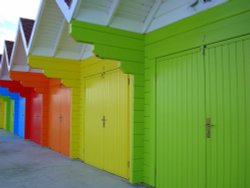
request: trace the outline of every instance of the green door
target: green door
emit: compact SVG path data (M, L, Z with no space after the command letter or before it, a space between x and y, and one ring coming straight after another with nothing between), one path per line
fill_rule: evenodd
M250 117L250 58L250 37L244 37L207 46L205 58L206 70L206 116L211 119L211 137L207 139L207 188L250 188Z
M250 47L250 37L244 37L207 46L204 57L198 49L172 55L157 60L157 175L157 188L173 187L174 188L206 188L248 188L250 184L250 116L250 55L249 51ZM206 127L206 120L211 120Z
M205 188L205 148L204 125L205 112L204 105L204 65L202 61L202 56L199 49L186 52L162 58L157 60L157 162L157 188Z

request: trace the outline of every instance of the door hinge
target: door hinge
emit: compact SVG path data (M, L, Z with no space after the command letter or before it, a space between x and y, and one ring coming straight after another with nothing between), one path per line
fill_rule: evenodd
M205 55L206 49L206 45L202 45L201 48L201 53L204 57Z

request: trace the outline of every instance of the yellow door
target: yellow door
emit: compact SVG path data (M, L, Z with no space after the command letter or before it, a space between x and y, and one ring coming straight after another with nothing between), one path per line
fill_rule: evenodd
M6 105L4 100L0 98L0 128L3 129L6 127L5 119L6 113L5 115L6 111Z
M85 96L86 94L85 102L86 106L85 111L85 161L90 164L98 168L104 169L103 168L103 141L102 143L103 137L103 128L101 122L103 114L103 96L101 95L103 91L103 80L99 77L101 76L97 76L89 78L86 81L86 91Z
M86 81L86 103L85 129L86 133L85 140L85 159L87 163L125 178L128 178L129 145L129 141L128 137L129 133L129 98L128 75L124 74L119 70L115 70L104 74L88 78Z

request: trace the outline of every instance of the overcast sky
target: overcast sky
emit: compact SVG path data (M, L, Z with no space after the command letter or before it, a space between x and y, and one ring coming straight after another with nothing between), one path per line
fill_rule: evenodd
M3 48L4 40L15 40L15 38L17 30L18 21L19 17L27 18L36 19L41 0L0 0L0 54L4 53L3 52Z

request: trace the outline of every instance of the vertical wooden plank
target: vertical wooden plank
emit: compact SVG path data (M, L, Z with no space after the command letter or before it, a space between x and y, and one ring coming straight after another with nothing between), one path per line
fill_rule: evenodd
M249 128L250 122L250 115L249 117L250 111L250 83L249 85L250 79L250 55L249 51L250 47L250 40L248 39L243 42L244 65L245 85L244 83L245 93L245 106L244 110L245 120L245 130L242 130L241 133L242 138L246 138L243 140L245 141L245 145L244 149L246 157L245 156L245 161L243 162L242 169L244 169L243 167L245 166L245 170L241 172L242 177L244 177L245 187L246 188L250 185L250 149L249 151L250 145L250 126Z
M249 69L246 69L246 67L245 63L249 62L249 58L246 62L245 59L246 57L244 52L245 48L244 43L250 43L249 39L245 41L237 41L236 45L237 59L236 63L238 64L237 75L237 86L238 86L237 90L242 92L238 92L238 98L239 98L237 106L238 111L238 115L237 124L239 125L243 125L243 128L239 128L238 131L238 137L239 135L238 143L239 141L238 150L238 163L239 167L237 168L238 182L238 187L246 187L246 174L244 170L240 170L245 168L245 166L248 167L245 163L247 155L247 148L246 150L247 142L246 133L245 133L247 129L246 116L246 87L250 84L246 84L247 79L246 76L247 71L249 75Z
M205 156L204 121L204 76L202 73L204 69L203 63L199 49L176 54L172 56L168 56L164 58L158 59L157 66L157 183L157 187L161 188L170 187L174 187L178 188L185 187L205 187Z

